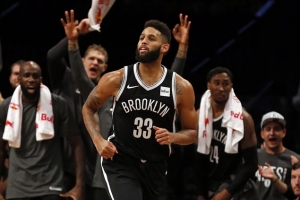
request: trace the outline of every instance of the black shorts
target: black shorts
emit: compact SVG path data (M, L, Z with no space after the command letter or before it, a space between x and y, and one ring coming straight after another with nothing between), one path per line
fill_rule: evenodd
M166 161L154 161L156 162L147 161L135 158L132 156L123 152L118 149L119 153L114 155L113 160L106 160L102 158L101 159L102 166L105 179L107 186L107 190L112 200L122 200L126 199L135 200L157 200L161 199L164 189L166 181L167 163Z

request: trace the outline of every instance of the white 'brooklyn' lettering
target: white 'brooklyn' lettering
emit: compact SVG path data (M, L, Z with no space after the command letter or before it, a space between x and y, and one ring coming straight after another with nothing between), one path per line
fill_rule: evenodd
M214 130L213 133L213 139L214 139L218 141L219 141L225 145L226 144L227 136L226 134L218 130Z
M121 104L126 114L132 111L141 110L148 110L158 114L162 117L167 114L170 109L170 108L161 102L156 101L158 100L146 99L147 98L142 99L136 98L138 99L130 99L126 102L121 102Z

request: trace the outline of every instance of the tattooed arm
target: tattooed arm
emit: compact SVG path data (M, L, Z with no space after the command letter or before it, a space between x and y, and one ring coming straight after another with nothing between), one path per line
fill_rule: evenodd
M162 145L168 145L172 143L182 145L186 145L194 143L196 140L197 132L196 127L197 129L197 125L196 112L194 106L195 99L194 92L192 85L188 81L177 75L176 80L176 85L177 107L178 111L182 129L178 132L174 133L171 133L167 130L163 128L157 127L155 126L153 127L156 132L156 141Z
M94 113L96 113L103 105L108 98L112 96L116 96L118 92L123 79L124 68L119 70L111 72L104 75L100 80L97 86L93 90L88 97L84 105L83 104L82 112L85 125L99 154L106 159L112 158L115 153L117 153L116 147L110 142L109 142L102 137L100 133L98 119L98 115Z

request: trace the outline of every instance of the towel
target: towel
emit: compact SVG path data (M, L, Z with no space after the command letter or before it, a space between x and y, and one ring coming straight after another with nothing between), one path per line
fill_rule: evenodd
M9 147L20 148L21 142L22 113L23 112L22 101L22 93L21 88L22 87L18 86L13 93L8 111L4 132L3 139L9 141ZM50 91L45 85L41 85L40 90L40 98L37 106L36 119L36 140L39 141L50 139L54 137L54 128L53 121L54 121L51 96Z
M225 106L223 116L222 123L222 127L227 127L227 137L225 147L225 152L232 154L238 153L238 145L239 141L243 138L244 134L244 129L242 113L242 107L241 103L235 94L233 88L229 94L229 98ZM198 143L197 152L204 154L209 154L211 142L213 134L213 129L212 125L213 121L213 116L211 104L211 98L210 100L211 94L209 89L203 95L201 99L200 108L198 127Z
M90 31L92 31L96 30L100 32L100 25L103 19L108 12L112 6L114 4L115 0L92 0L91 8L90 9L88 13L88 17L90 22L91 28L90 26Z

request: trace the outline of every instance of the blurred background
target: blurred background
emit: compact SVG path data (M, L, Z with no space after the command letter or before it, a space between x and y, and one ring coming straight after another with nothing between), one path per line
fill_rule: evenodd
M172 29L178 21L179 13L187 14L192 22L187 60L183 76L191 82L194 88L196 97L196 109L200 104L200 98L206 89L206 74L212 67L221 66L229 68L233 73L234 88L243 105L253 117L260 146L260 122L263 114L273 110L279 112L284 115L287 121L287 135L284 141L285 146L300 154L300 112L293 103L293 97L297 94L300 78L299 74L300 42L300 11L299 0L206 0L117 0L101 24L101 32L90 33L80 39L80 47L83 53L87 46L93 43L101 43L109 52L108 71L116 70L124 66L135 62L134 55L136 46L145 21L151 19L156 19L166 22ZM36 61L42 68L44 84L50 86L46 66L46 57L47 51L65 36L60 20L64 15L65 10L75 9L75 19L81 20L86 17L92 2L85 0L0 0L0 38L1 42L0 59L0 66L2 70L0 76L0 91L4 97L10 96L13 92L9 83L10 65L19 59ZM173 40L171 44L171 50L163 61L164 65L170 68L177 51L178 44ZM183 162L189 163L188 152Z

